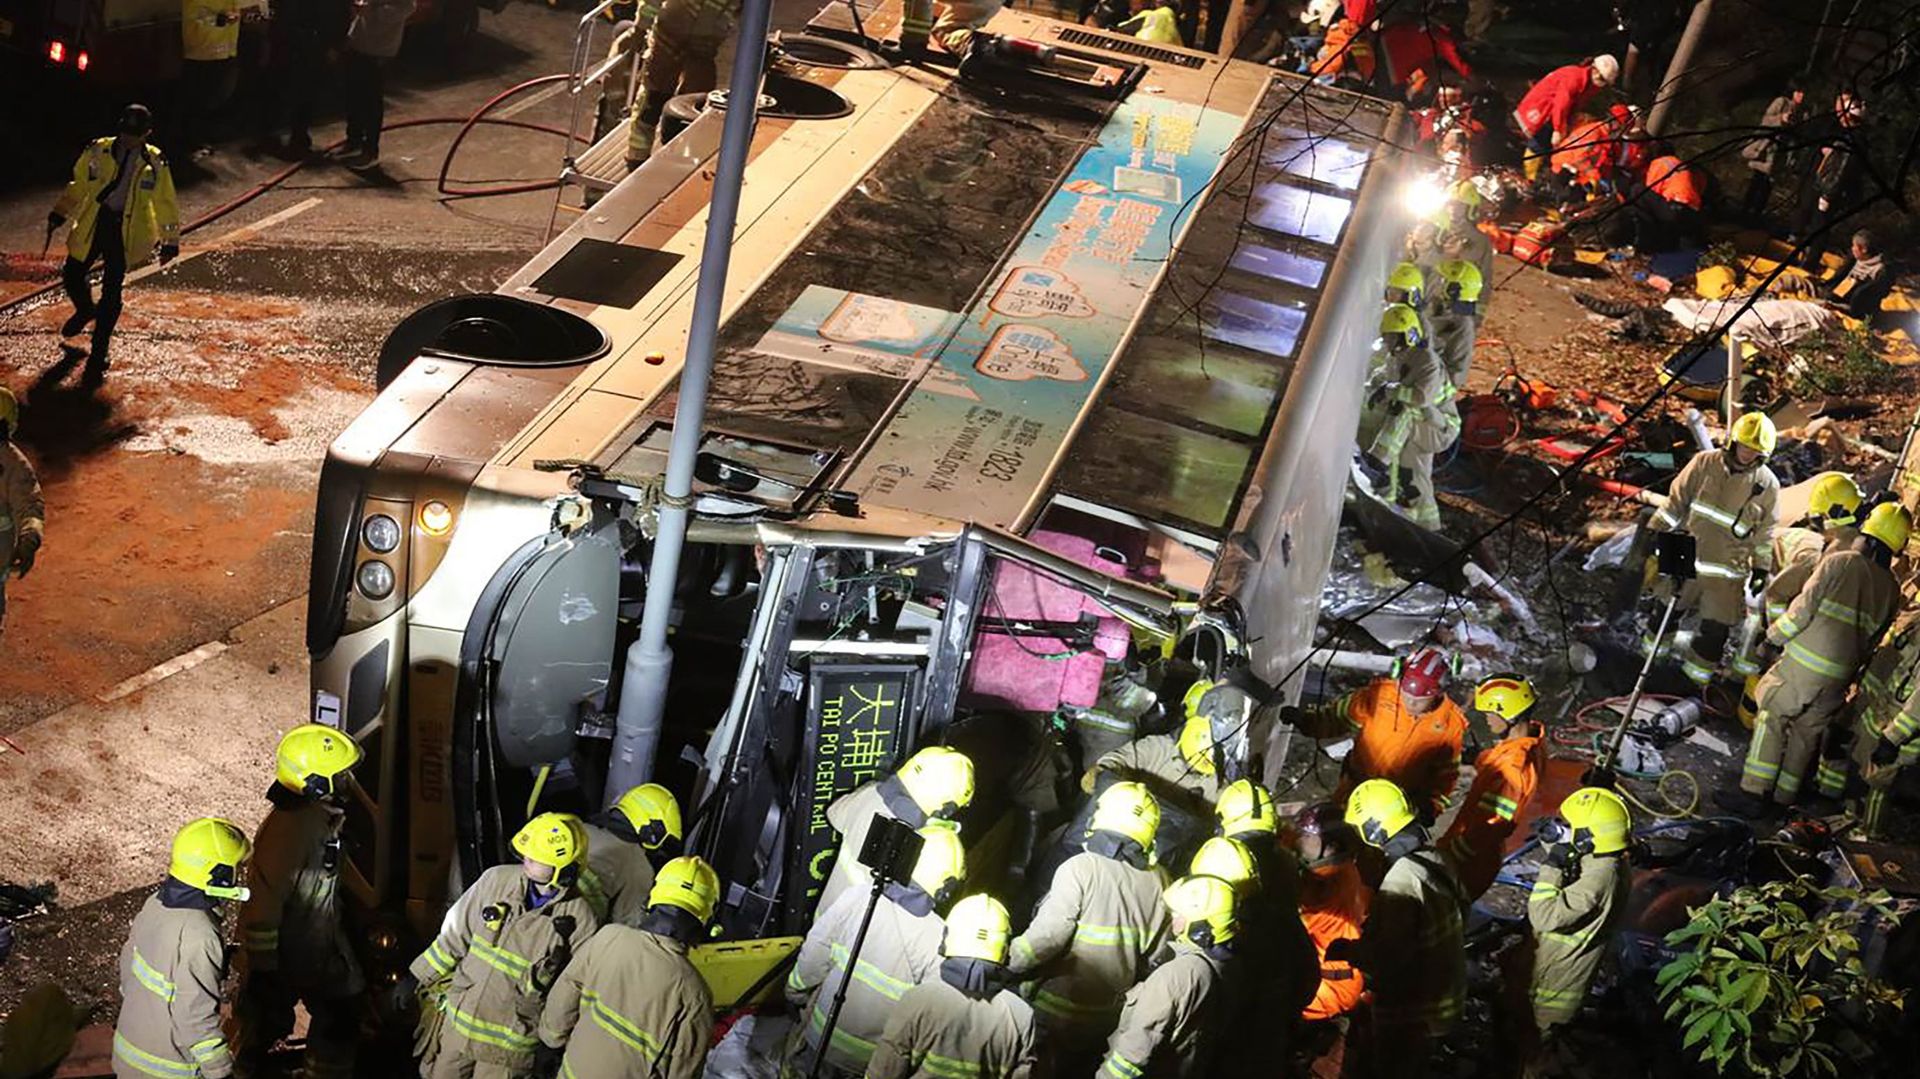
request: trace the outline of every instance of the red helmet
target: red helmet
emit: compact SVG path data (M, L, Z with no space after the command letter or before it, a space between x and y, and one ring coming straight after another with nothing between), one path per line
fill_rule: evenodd
M1447 659L1437 648L1423 648L1408 658L1402 667L1399 677L1399 688L1404 695L1419 697L1431 697L1443 694L1450 671L1450 665Z
M1623 130L1629 128L1633 119L1633 112L1629 106L1616 103L1609 108L1609 116L1612 123Z

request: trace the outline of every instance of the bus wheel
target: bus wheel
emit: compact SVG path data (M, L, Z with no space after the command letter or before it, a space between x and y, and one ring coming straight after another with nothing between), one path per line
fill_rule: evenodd
M703 112L707 104L707 93L697 92L677 95L669 99L663 109L661 124L661 138L664 143L676 137Z

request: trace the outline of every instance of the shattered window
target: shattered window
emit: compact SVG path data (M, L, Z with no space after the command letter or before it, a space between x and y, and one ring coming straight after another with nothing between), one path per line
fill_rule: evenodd
M1323 132L1310 134L1300 128L1276 128L1262 141L1261 158L1263 164L1294 175L1348 191L1357 190L1365 170L1369 153L1367 149Z
M1337 244L1353 205L1350 199L1321 193L1279 182L1272 182L1258 186L1247 217L1254 224L1262 228L1332 246Z

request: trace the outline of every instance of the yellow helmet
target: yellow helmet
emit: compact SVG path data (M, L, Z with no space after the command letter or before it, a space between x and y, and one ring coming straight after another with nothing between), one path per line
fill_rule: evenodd
M1904 551L1908 542L1912 525L1911 516L1905 508L1897 503L1887 502L1875 506L1868 514L1861 526L1861 532L1885 545L1890 551L1897 555Z
M899 768L898 777L911 799L930 817L950 818L970 804L975 790L973 762L964 754L948 747L930 746L915 753Z
M671 792L659 784L647 783L630 789L618 799L614 807L634 830L644 848L658 850L670 840L677 843L683 839L682 817L677 801Z
M1216 743L1213 734L1211 717L1202 712L1189 713L1183 725L1178 741L1179 750L1189 767L1201 775L1210 776L1217 774Z
M1402 261L1392 268L1387 282L1386 297L1390 303L1403 303L1418 308L1425 300L1425 274L1418 265L1409 261Z
M208 817L194 820L179 830L172 841L168 875L217 899L247 900L250 891L241 884L243 868L251 853L251 842L237 825L227 819Z
M1477 213L1481 207L1483 199L1478 187L1469 180L1463 179L1454 183L1448 190L1449 202L1463 205L1471 212Z
M1235 891L1228 883L1216 877L1195 875L1183 878L1166 889L1163 899L1176 921L1185 923L1185 937L1202 948L1228 943L1234 938L1237 928Z
M1090 831L1107 831L1133 840L1144 849L1151 851L1161 816L1160 807L1151 792L1141 782L1123 781L1113 784L1100 794L1088 827Z
M20 412L18 400L12 390L0 385L0 423L5 426L9 434L17 430Z
M1746 446L1756 451L1763 457L1770 456L1777 444L1777 430L1771 419L1763 412L1751 411L1742 414L1733 424L1730 434L1730 442Z
M1479 267L1472 261L1461 259L1449 259L1439 262L1437 269L1446 283L1446 289L1450 300L1460 304L1477 304L1484 290L1485 282Z
M312 797L324 797L338 792L338 777L348 772L363 758L363 752L354 739L337 729L319 724L304 724L289 731L280 740L276 753L276 780L283 788Z
M1496 714L1511 722L1520 719L1536 704L1537 694L1530 680L1519 674L1498 674L1483 680L1475 689L1473 705L1476 710Z
M1232 837L1253 833L1272 834L1276 832L1278 823L1273 801L1266 789L1250 779L1242 778L1228 785L1222 792L1215 808L1222 834Z
M1383 847L1387 841L1414 821L1415 815L1402 789L1386 779L1371 779L1359 784L1349 796L1344 819L1346 823L1358 830L1365 841L1374 847Z
M1582 845L1581 831L1589 833L1592 853L1602 854L1620 851L1626 848L1631 825L1630 815L1626 803L1613 791L1596 787L1587 787L1575 791L1561 804L1560 815L1575 832L1575 845Z
M578 818L570 814L546 811L529 820L513 837L511 843L513 850L525 859L553 868L556 872L555 882L563 885L570 882L587 853L587 836Z
M1260 883L1254 856L1245 844L1235 839L1215 836L1206 840L1194 854L1189 869L1191 875L1213 877L1227 882L1239 894L1244 895L1257 889Z
M955 904L946 917L942 953L946 958L974 958L1004 964L1007 958L1011 936L1010 916L1004 904L989 895L977 894L964 897Z
M1387 305L1382 314L1379 327L1381 336L1389 339L1396 335L1403 337L1409 347L1419 347L1426 342L1418 314L1414 308L1405 304L1392 303Z
M911 875L911 882L939 903L951 889L963 883L966 875L966 853L956 829L945 824L930 824L917 830L923 843Z
M672 859L662 866L649 893L648 906L671 906L689 912L704 925L712 919L720 895L720 883L716 872L704 859L697 856L683 856Z
M1809 495L1809 513L1825 525L1852 525L1858 520L1858 510L1865 498L1854 479L1845 473L1830 471L1815 477Z

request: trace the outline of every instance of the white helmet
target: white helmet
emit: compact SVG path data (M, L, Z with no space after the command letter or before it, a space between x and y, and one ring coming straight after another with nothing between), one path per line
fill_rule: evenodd
M1341 0L1311 0L1300 16L1300 22L1307 24L1318 23L1329 27L1340 18L1342 9Z
M1619 77L1619 62L1611 54L1603 54L1593 58L1589 63L1593 75L1594 81L1603 87L1613 85Z

